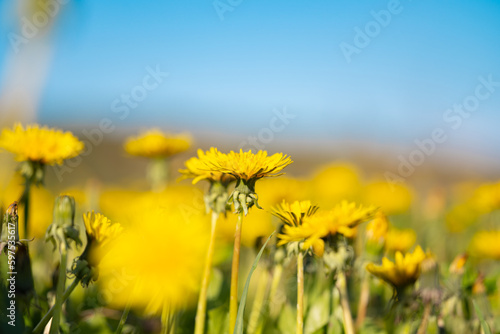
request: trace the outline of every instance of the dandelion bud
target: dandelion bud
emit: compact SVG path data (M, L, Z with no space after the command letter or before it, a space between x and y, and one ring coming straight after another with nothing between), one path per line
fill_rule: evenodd
M62 195L57 197L55 201L53 222L46 231L46 241L51 241L55 249L60 242L65 242L67 247L69 247L69 243L73 241L78 245L82 244L80 239L78 230L74 223L75 211L75 201L73 197L65 195Z

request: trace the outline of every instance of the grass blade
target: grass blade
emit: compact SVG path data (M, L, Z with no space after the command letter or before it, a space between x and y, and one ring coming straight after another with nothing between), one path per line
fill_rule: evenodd
M244 311L249 288L250 280L253 273L257 266L262 254L270 239L271 239L275 232L273 232L268 238L260 250L254 261L251 269L248 275L243 292L241 298L238 311L236 322L233 334L243 334L244 316Z
M480 321L481 325L482 328L485 334L492 334L491 330L490 330L489 326L486 321L482 312L475 301L473 301L473 304L477 315Z

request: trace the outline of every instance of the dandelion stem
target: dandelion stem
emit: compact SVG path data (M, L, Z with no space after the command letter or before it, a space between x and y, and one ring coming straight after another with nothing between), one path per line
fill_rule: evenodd
M250 315L247 329L247 333L251 334L255 333L259 324L260 316L262 312L262 309L264 305L268 283L268 273L267 269L263 269L259 280L259 284L256 291Z
M431 303L428 303L425 305L424 312L421 323L418 329L417 334L425 334L427 331L428 324L431 311Z
M359 330L363 324L364 320L366 316L367 307L369 302L370 286L370 278L369 276L365 274L363 278L359 302L358 313L356 320L356 329Z
M121 334L121 333L126 322L131 308L130 305L130 301L129 301L124 310L120 319L120 321L117 328L115 332L117 334Z
M303 253L299 252L297 259L297 334L303 334L303 321L304 299L304 272L303 257Z
M341 270L337 275L337 279L336 286L339 291L340 296L340 300L343 313L343 318L344 332L347 334L353 334L355 333L352 316L349 303L347 291L347 284L346 279L345 272Z
M24 237L25 239L29 239L29 212L30 196L31 182L29 178L26 178L25 187L24 191L21 198L22 202L24 205Z
M168 181L168 166L169 168L168 160L164 158L155 158L150 161L147 171L147 177L151 184L152 190L155 192L160 192L166 188Z
M244 213L241 211L238 216L235 232L235 236L233 254L231 273L230 300L230 334L233 334L234 329L236 322L238 307L238 285L239 263L240 254L241 234L243 217Z
M64 299L64 292L66 280L67 258L67 251L64 239L59 246L61 258L59 268L59 273L57 286L56 291L56 296L54 308L54 314L51 325L49 334L59 334L59 327Z
M276 305L277 302L276 297L277 292L279 284L280 283L283 270L283 265L281 264L277 264L275 268L272 276L272 280L270 289L269 298L270 312L271 316L275 315L277 313L274 313L280 310L279 305Z
M40 321L37 325L33 330L32 334L37 334L43 331L43 330L52 317L54 312L55 306L54 304ZM62 300L63 304L65 302L76 287L80 281L80 279L79 278L75 278L71 285L67 288L63 295Z
M204 274L203 275L201 289L198 302L195 324L195 334L202 334L204 333L206 314L207 298L207 294L211 270L212 266L212 262L214 250L215 240L215 235L216 225L219 214L215 212L212 212L211 221L211 231L209 244L205 262Z

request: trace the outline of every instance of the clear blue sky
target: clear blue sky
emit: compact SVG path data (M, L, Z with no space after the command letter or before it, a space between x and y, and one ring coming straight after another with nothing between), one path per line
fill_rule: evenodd
M219 16L212 1L133 1L71 0L64 8L65 16L60 18L54 38L55 54L42 96L39 117L41 122L59 124L80 122L91 123L107 116L124 125L162 125L180 130L208 129L218 131L254 133L270 123L273 108L285 108L298 117L283 131L283 136L342 139L347 138L387 141L409 141L427 135L436 127L444 126L443 115L448 108L472 94L479 83L478 76L491 76L500 82L500 1L447 1L401 0L386 26L378 25L380 31L373 30L369 45L358 49L348 63L340 47L343 42L355 47L356 27L377 29L371 11L389 10L391 1L349 1L219 0L219 4L231 9ZM455 145L498 145L498 126L500 122L500 86L453 134ZM148 67L155 68L156 64L170 75L131 111L129 117L119 121L111 106L114 100L142 83ZM5 52L10 47L6 36L0 42L0 81ZM0 31L4 37L14 29L11 20L1 23Z

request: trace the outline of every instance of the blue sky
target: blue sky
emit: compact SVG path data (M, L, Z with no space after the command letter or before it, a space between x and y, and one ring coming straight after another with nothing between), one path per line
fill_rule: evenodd
M127 126L161 125L171 129L195 131L200 129L225 132L251 134L268 125L273 109L284 107L298 117L283 132L283 137L345 139L409 142L429 134L434 128L443 126L443 112L473 93L480 76L491 76L500 82L500 1L347 1L319 0L309 1L219 0L218 5L233 9L219 16L212 1L126 1L70 0L58 22L53 40L54 56L42 95L38 116L41 122L53 124L80 123L92 124L104 117L116 117L111 108L113 101L142 83L148 67L159 67L170 75L130 112L129 117L119 123ZM498 126L500 119L500 89L490 95L452 136L451 144L498 148ZM389 23L373 33L369 44L347 61L340 47L342 42L355 46L356 26L363 31L375 22L373 12L387 11L391 5L399 10L392 14ZM5 37L0 44L0 78L5 55L10 49ZM1 23L0 32L5 36L14 28L11 20Z

